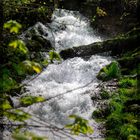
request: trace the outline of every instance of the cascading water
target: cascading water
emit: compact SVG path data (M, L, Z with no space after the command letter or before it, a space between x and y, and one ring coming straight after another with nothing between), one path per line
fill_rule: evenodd
M93 111L97 107L93 103L90 96L91 94L93 95L99 82L96 78L96 76L100 69L105 65L111 62L111 58L95 55L88 60L85 60L81 58L77 57L63 61L61 64L51 64L37 77L34 80L30 81L26 87L26 92L22 95L34 95L32 96L39 95L43 96L49 100L43 103L36 104L24 109L32 114L33 114L39 118L41 122L48 123L48 122L56 126L62 127L72 121L68 117L69 115L74 114L78 115L89 120L91 126L93 126L94 130L92 137L100 139L102 136L100 131L99 126L91 117ZM101 38L97 36L93 30L89 25L89 23L87 19L77 12L70 11L64 10L56 10L54 13L52 18L53 22L47 26L43 25L39 23L39 26L42 26L44 38L47 31L48 38L50 35L50 40L55 43L55 47L57 51L71 47L76 46L89 44L94 42L101 41ZM59 139L59 136L55 135L51 132L35 129L37 128L32 128L31 130L39 134L47 135L51 139L49 140ZM76 137L79 140L87 140L90 138L79 136ZM64 140L69 140L73 138L66 137L60 139ZM30 119L29 123L33 124L38 122L31 121ZM29 79L23 81L26 83ZM35 26L38 27L38 25Z
M96 36L95 32L90 26L87 18L83 17L79 12L75 11L59 10L59 9L55 11L52 18L53 21L50 26L51 26L52 31L54 32L55 40L55 48L58 50L65 49L71 47L82 45L86 45L94 42L101 41L101 38L98 36Z

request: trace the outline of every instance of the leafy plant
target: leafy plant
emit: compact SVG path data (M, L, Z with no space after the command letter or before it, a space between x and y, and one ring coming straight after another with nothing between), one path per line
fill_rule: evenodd
M30 72L33 71L37 72L35 73L40 73L42 70L42 68L40 64L32 61L26 60L24 61L22 62L24 63L22 63L25 69Z
M16 140L49 140L45 137L38 136L33 133L29 132L20 133L22 132L18 133L15 133L11 136Z
M60 55L56 52L54 51L50 51L49 54L50 61L53 62L55 60L60 61L61 59Z
M36 97L37 96L24 96L26 97L21 97L20 100L20 104L21 102L22 106L27 106L31 105L35 103L42 102L46 99L40 96Z
M133 87L137 85L137 80L130 78L124 78L120 80L119 83L119 87L124 88L128 88Z
M0 91L6 92L10 90L16 86L17 84L17 83L11 76L7 74L3 74L2 77L1 79L0 77L0 83L1 81L0 87Z
M10 33L17 33L15 34L19 33L19 31L22 27L22 25L14 20L11 20L9 21L4 24L4 28L7 29L11 30L10 31Z
M14 48L12 49L17 49L23 53L26 53L24 54L28 53L28 49L25 44L22 40L17 40L13 41L9 43L9 47Z
M131 138L132 140L132 135L135 136L137 135L138 130L134 125L130 124L124 124L121 128L120 135L121 133L122 138L126 139L130 138L129 139Z
M92 134L93 132L92 126L91 128L88 124L88 120L87 120L75 115L70 115L69 117L75 120L74 121L72 124L70 124L66 125L66 128L69 128L71 130L72 134L78 135L79 133L86 134Z
M23 122L31 117L28 113L23 112L22 110L16 109L15 110L11 110L4 112L4 115L9 119L13 121L16 121Z
M114 61L115 62L113 62L110 64L101 69L97 76L98 79L105 81L110 80L114 78L119 78L121 76L120 67L119 69L119 64L118 63Z
M97 15L100 17L108 16L107 15L107 13L103 10L101 8L97 7L96 10Z

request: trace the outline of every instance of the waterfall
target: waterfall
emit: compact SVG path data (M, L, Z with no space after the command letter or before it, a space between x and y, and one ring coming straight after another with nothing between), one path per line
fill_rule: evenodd
M94 95L97 89L99 82L96 78L97 74L102 67L110 63L112 59L110 57L106 57L97 55L93 55L87 60L82 59L84 58L77 57L63 61L61 64L51 64L37 77L34 80L30 81L26 87L26 92L22 95L42 96L49 100L43 103L35 104L28 107L23 110L33 114L39 118L43 123L48 122L52 124L57 126L62 127L71 122L68 116L72 114L75 114L89 120L91 126L93 126L94 130L92 137L100 139L102 135L99 129L99 124L95 122L92 118L92 113L96 108L96 106L91 99L91 95ZM90 26L88 19L81 15L79 12L75 11L61 10L59 9L54 12L52 19L52 23L44 25L39 23L35 26L37 31L37 27L41 26L43 30L42 35L45 37L46 34L54 45L56 50L59 51L74 46L85 45L102 40ZM54 136L51 132L35 129L37 128L31 128L30 130L38 134L42 134L48 136L50 140L59 139L58 136ZM88 140L88 138L80 136L74 136L79 140ZM27 121L32 124L36 124L37 122L31 120ZM66 137L60 139L64 140L69 140L72 138ZM22 82L26 82L31 79L26 79L26 80Z

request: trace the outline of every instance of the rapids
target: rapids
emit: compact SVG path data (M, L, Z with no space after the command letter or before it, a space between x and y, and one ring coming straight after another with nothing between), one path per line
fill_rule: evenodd
M27 122L31 124L48 123L50 123L58 127L62 127L71 122L71 120L68 116L72 114L78 115L89 120L90 124L94 127L94 132L92 136L94 139L98 139L102 138L102 136L100 128L100 124L96 123L92 118L92 113L96 108L96 106L91 99L91 95L94 95L97 89L99 82L96 78L97 74L102 67L110 63L112 59L110 57L106 57L98 55L94 55L87 60L82 59L84 58L77 57L70 59L66 60L59 64L51 64L38 76L34 80L30 81L26 87L26 92L22 95L43 96L49 100L43 103L35 104L29 107L24 109L26 111L32 114L40 120L37 122L32 120L32 119ZM88 19L84 17L78 12L74 11L62 10L57 9L54 13L52 17L52 23L44 25L38 22L35 26L36 32L38 32L38 27L41 26L44 32L41 35L45 37L46 33L47 35L57 51L59 52L60 50L75 46L85 45L102 40L90 26ZM48 136L52 140L59 140L60 138L57 134L56 137L53 133L46 130L39 130L35 128L30 128L30 130L38 134L42 134ZM78 140L87 140L90 139L85 137L79 136L74 136ZM73 138L67 137L62 138L62 140L70 140ZM34 76L26 79L23 83L28 81L34 77Z

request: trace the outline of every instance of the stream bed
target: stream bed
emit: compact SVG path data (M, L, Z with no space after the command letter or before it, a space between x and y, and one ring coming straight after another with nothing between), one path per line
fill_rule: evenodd
M96 76L100 69L104 66L108 64L112 61L111 57L102 56L98 55L94 55L89 58L85 59L77 57L63 61L59 64L51 64L37 77L34 80L30 81L26 87L26 92L22 95L42 96L49 100L45 102L41 103L35 104L24 109L26 111L35 116L34 120L32 119L27 122L33 124L39 124L44 123L51 124L58 127L63 127L67 124L73 121L67 116L74 114L82 117L89 120L90 125L94 127L94 132L91 137L98 140L103 138L100 128L101 126L92 119L92 113L96 108L96 103L93 104L91 97L96 93L97 95L97 86L99 85L100 81L97 80ZM44 29L43 36L47 35L51 42L55 47L58 52L62 50L70 47L82 45L86 45L95 42L102 41L102 39L90 26L88 19L84 17L78 12L74 11L62 10L59 9L54 12L52 19L53 22L47 25L44 25L38 22L35 26L37 32L37 27L40 26ZM58 132L56 135L51 131L44 129L31 128L28 130L35 132L36 134L48 136L50 140L71 140L72 138L64 135ZM72 137L78 140L89 140L89 137L79 136L74 136ZM26 79L23 83L28 81L34 77L34 76Z

